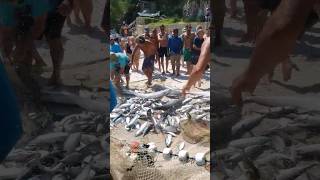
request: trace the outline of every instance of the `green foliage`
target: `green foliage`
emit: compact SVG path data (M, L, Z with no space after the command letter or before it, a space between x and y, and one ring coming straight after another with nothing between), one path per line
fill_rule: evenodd
M145 17L144 20L145 18L145 24L148 24L157 22L158 20L154 18Z
M131 11L135 9L135 7L137 0L111 0L110 3L110 18L111 26L114 27L118 27L121 23L124 18L125 20L125 15L129 12L133 12Z
M158 22L149 23L150 26L159 26L163 24L164 25L168 25L176 23L181 23L182 21L182 19L176 17L174 18L167 18L157 21Z
M164 25L176 23L187 22L191 22L198 21L200 20L196 18L188 19L182 19L183 17L183 7L187 2L188 0L153 0L151 1L155 3L156 11L160 11L161 15L164 15L168 17L168 18L158 21L152 18L147 18L145 22L147 24L155 25L159 25L164 24ZM138 10L136 6L138 0L110 0L111 5L110 8L111 27L113 28L117 28L117 30L124 19L128 23L130 23L136 19ZM197 3L201 3L201 0L189 0L191 1L196 1Z

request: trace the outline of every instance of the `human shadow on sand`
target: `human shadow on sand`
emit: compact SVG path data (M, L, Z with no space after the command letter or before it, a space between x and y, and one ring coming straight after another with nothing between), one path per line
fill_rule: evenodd
M219 66L226 67L231 67L231 65L226 63L222 62L219 61L214 59L215 60L212 60L213 63Z
M280 86L293 91L300 94L315 93L319 93L320 91L320 83L314 84L310 86L301 87L293 85L283 83L279 81L275 80L272 81L272 82Z
M47 49L49 49L49 45L48 42L45 37L41 37L43 38L40 40L35 41L35 44L36 48L41 48L49 50ZM61 38L63 44L65 44L69 39L66 37L62 35Z
M241 58L245 59L249 58L253 49L253 48L248 46L237 43L238 44L232 44L225 38L239 37L239 38L243 35L243 31L230 28L224 28L223 33L224 31L223 36L224 34L222 46L216 47L213 48L213 53L218 56L224 57L235 58Z

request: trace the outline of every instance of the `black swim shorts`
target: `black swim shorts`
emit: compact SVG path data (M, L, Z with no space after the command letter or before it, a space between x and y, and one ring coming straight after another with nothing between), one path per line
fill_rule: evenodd
M166 47L161 47L158 49L159 57L161 58L165 56L166 58L169 57L168 52L168 48Z

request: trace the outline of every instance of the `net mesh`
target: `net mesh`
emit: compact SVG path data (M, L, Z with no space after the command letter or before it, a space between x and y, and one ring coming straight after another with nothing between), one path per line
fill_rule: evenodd
M166 179L164 175L155 167L154 162L155 162L154 157L146 151L142 149L138 151L137 158L136 158L133 163L133 166L127 170L128 174L127 172L124 177L125 179L140 180L160 180L158 179L164 180Z

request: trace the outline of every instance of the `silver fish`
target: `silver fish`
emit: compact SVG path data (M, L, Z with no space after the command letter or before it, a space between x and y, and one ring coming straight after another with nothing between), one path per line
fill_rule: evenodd
M245 132L246 132L254 127L260 123L265 116L266 115L258 115L256 116L255 116L244 119L241 120L232 127L232 134L233 136L237 136L241 135Z
M123 109L128 108L133 104L129 103L126 103L122 104L118 107L116 108Z
M129 108L131 110L135 108L136 104L132 104Z
M80 153L78 152L74 152L70 154L63 158L61 161L62 162L66 164L76 164L82 161L83 157L84 156Z
M42 98L44 101L51 102L67 104L72 105L78 105L78 106L91 112L98 112L105 113L107 109L107 107L105 103L101 101L99 101L93 100L89 98L85 98L78 96L78 95L63 91L58 92L56 91L50 91L42 90L42 94L43 94Z
M134 118L130 120L130 122L126 125L129 127L133 126L138 120L140 117L139 113L138 115L137 113Z
M182 105L184 105L192 101L194 99L190 98L186 98L186 99L182 101Z
M290 157L283 154L277 153L271 153L273 154L269 154L265 157L261 158L256 161L256 164L260 166L266 165L268 164L280 166L280 168L288 168L285 166L292 165L290 166L294 165L294 160Z
M24 173L28 171L28 168L23 167L19 168L15 167L7 168L2 166L1 168L0 166L0 179L16 179L24 174Z
M320 116L312 116L306 115L308 116L299 116L295 119L296 123L295 121L294 125L302 127L308 127L315 128L320 127Z
M154 129L154 125L151 123L150 122L144 130L142 134L143 136L144 137L153 127Z
M165 139L165 143L166 147L170 147L170 146L172 142L172 135L171 134L167 134Z
M247 97L246 101L254 102L260 104L270 106L287 106L305 109L306 110L320 112L320 100L316 97L315 96L309 97L303 96L299 97L295 96L270 96L266 97L260 96L250 96L252 97Z
M179 151L183 150L185 146L185 143L183 142L181 142L178 148Z
M141 135L142 133L143 135L144 130L147 128L150 123L148 122L144 122L146 123L143 123L139 129L137 131L135 135L136 137Z
M177 128L174 126L166 126L164 129L165 132L169 132L176 133L178 132Z
M179 107L180 106L181 106L184 99L185 98L182 98L178 99L174 99L169 101L163 105L158 107L153 108L156 110L166 110Z
M279 152L284 152L285 150L286 145L284 140L279 136L275 135L276 136L272 136L272 145L274 148L275 149Z
M146 107L150 107L152 105L152 101L147 101L141 106Z
M199 115L198 115L193 118L195 119L193 120L198 121L202 119L208 115L207 113Z
M68 153L69 153L73 152L78 145L79 145L81 137L81 133L73 133L72 135L71 133L65 142L64 145L64 150Z
M320 157L320 144L313 144L311 145L307 145L295 148L295 152L296 151L298 155L310 155Z
M86 165L83 169L79 175L78 173L78 176L74 179L77 180L89 180L90 173L91 169L89 165Z
M171 132L166 132L166 134L170 134L171 136L176 137L177 135L175 133Z
M50 133L42 135L41 135L37 137L29 143L34 145L45 144L52 144L56 142L61 142L65 140L68 136L68 133L62 132L58 132L54 133Z
M298 166L293 168L282 170L279 171L279 175L276 176L276 180L288 180L295 179L297 177L307 169L312 167L316 165L317 164L313 163L311 164Z
M249 146L256 145L263 145L271 141L271 139L267 137L262 136L258 137L243 138L231 141L229 144L230 147L238 148L242 149Z
M53 180L67 180L67 178L62 174L57 174L53 176L52 179Z

